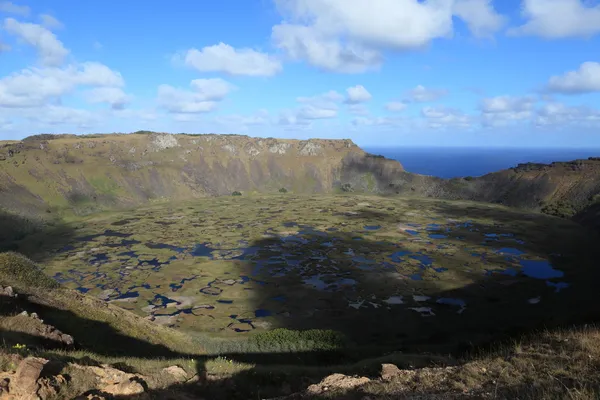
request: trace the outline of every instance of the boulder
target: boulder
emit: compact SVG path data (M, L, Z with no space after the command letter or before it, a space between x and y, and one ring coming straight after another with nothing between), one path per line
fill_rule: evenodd
M186 381L188 377L187 373L184 369L180 367L175 365L176 366L171 366L163 369L162 371L164 374L168 374L172 376L177 382L181 382Z
M333 374L323 379L320 383L311 385L307 388L307 393L311 395L316 395L324 393L333 389L350 390L370 382L370 379L366 377L358 377L348 376L341 374Z
M37 400L42 398L38 394L39 385L38 384L38 380L43 369L48 360L36 357L29 357L21 361L14 376L10 381L9 390L10 395L16 399L31 400Z
M381 369L381 379L387 381L391 380L395 377L402 373L401 372L401 371L396 365L392 364L382 364Z

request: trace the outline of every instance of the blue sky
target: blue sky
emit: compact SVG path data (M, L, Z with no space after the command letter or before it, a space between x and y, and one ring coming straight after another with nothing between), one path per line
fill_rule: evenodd
M350 138L362 146L459 146L600 147L600 2L596 0L253 0L189 1L185 2L90 0L77 2L62 0L0 2L0 139L19 139L35 133L63 133L128 132L145 129L168 132L227 133L293 138Z

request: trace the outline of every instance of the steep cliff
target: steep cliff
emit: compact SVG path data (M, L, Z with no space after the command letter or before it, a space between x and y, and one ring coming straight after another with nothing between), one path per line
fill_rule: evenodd
M349 140L287 140L254 138L236 135L177 135L149 133L145 134L79 136L71 135L37 135L16 143L0 144L0 206L30 214L61 209L71 209L79 214L105 208L128 206L163 199L175 200L207 196L230 194L234 191L247 192L275 192L282 188L299 193L331 192L342 186L342 179L372 182L371 171L381 175L380 179L390 179L404 169L398 162L371 157ZM362 165L360 177L349 165Z
M107 208L131 206L157 200L177 200L242 192L276 192L282 188L298 193L363 192L383 194L483 201L543 212L563 217L571 217L595 203L600 196L600 158L548 164L523 164L476 178L444 179L406 172L399 162L365 152L349 140L293 140L253 138L239 135L178 135L144 132L145 133L77 136L73 135L36 135L19 142L0 142L0 207L28 214L37 214L62 210L85 213Z

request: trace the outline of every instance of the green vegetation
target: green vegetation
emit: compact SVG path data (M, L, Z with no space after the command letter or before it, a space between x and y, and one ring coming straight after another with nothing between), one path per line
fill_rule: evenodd
M232 191L232 196L242 196L242 193L238 191L234 191L233 193Z
M0 253L0 286L13 286L15 289L29 291L38 288L50 289L59 287L57 282L46 275L29 259L23 255L11 252Z
M283 187L279 189L279 193L286 193L289 191L284 187Z
M573 205L566 201L557 201L550 203L546 203L542 205L541 210L543 213L554 216L565 218L571 217L576 214L577 210L573 206Z
M312 330L298 331L280 328L259 333L250 339L251 343L254 343L259 351L267 352L270 351L282 351L286 352L299 351L334 350L345 348L349 342L342 333L330 330L320 330L314 329Z

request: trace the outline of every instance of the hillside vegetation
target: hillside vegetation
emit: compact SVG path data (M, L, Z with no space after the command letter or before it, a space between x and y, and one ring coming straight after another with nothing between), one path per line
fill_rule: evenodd
M406 172L399 162L366 153L349 140L303 140L265 139L236 135L175 135L141 131L134 134L78 135L36 135L19 142L0 142L0 206L27 215L42 215L64 210L80 214L156 201L172 201L234 193L273 193L281 189L296 193L356 192L483 201L532 210L539 210L552 215L570 218L596 202L600 193L600 158L548 164L524 164L475 178L443 179Z

